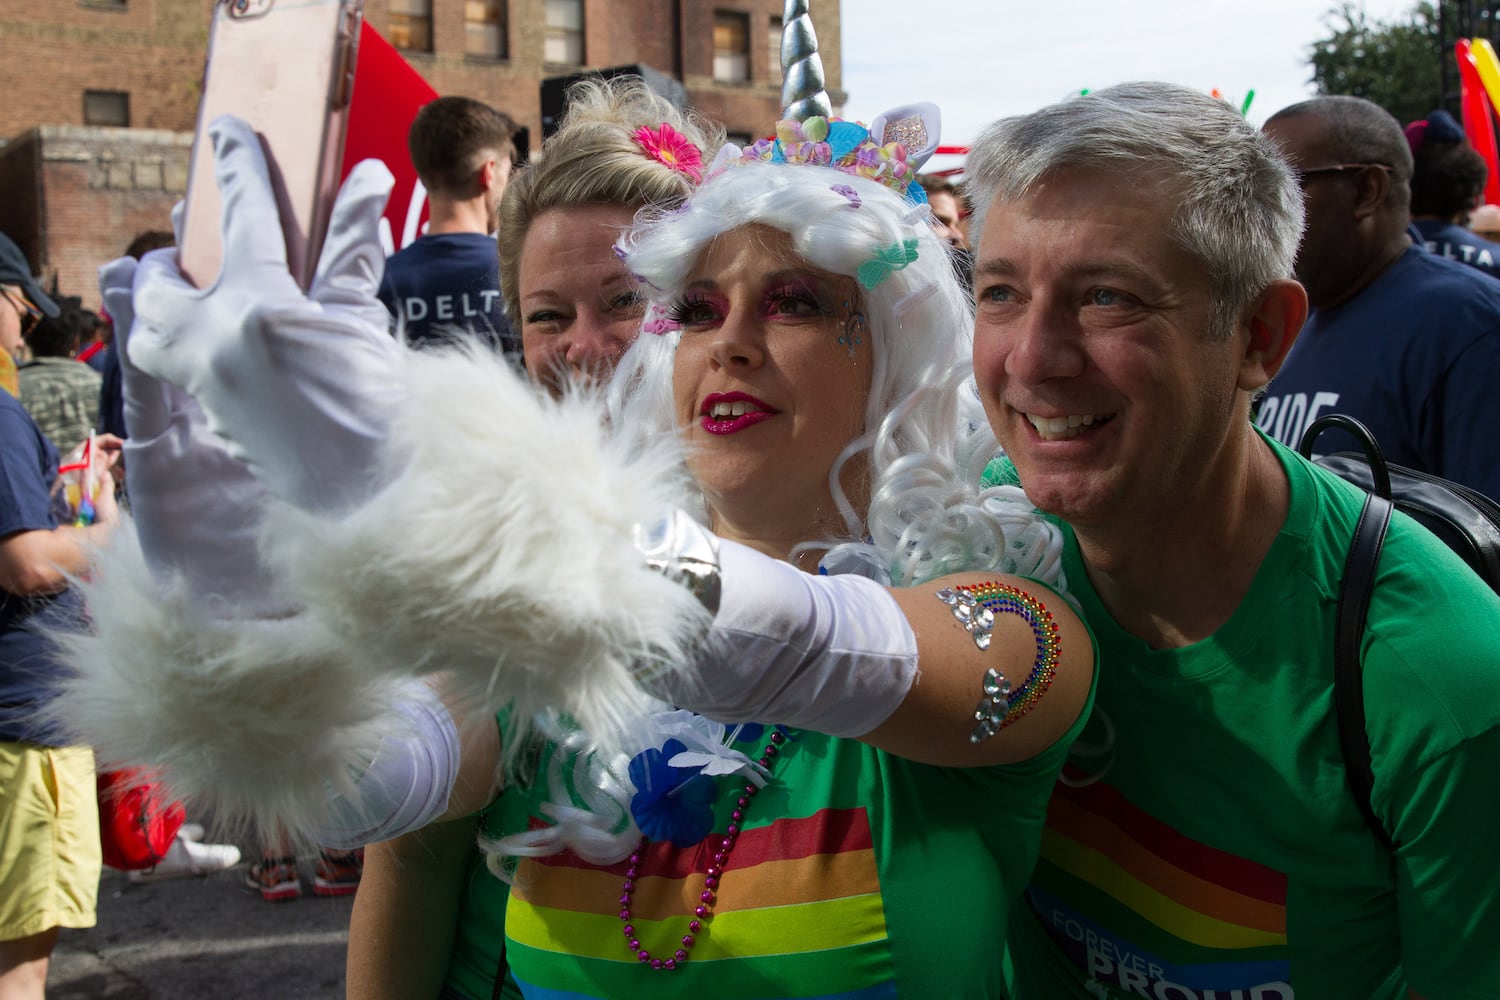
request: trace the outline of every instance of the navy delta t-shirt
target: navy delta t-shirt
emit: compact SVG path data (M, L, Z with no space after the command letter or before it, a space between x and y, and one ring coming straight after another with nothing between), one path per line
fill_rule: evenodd
M493 236L470 233L448 233L423 236L388 258L378 296L393 316L393 327L414 346L433 345L471 336L518 358L521 347L507 320L500 294L497 243Z
M1430 253L1466 264L1494 277L1500 278L1500 245L1485 239L1465 228L1453 223L1440 220L1418 219L1412 223L1422 237L1422 243Z

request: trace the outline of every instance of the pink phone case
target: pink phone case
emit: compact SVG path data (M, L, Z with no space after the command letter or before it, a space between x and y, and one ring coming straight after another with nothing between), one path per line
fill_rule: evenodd
M254 127L265 149L285 235L289 270L305 290L312 280L338 183L364 0L217 0L213 9L204 82L193 147L180 249L181 270L196 286L205 287L217 280L222 256L220 203L207 127L216 118L227 113L245 119Z

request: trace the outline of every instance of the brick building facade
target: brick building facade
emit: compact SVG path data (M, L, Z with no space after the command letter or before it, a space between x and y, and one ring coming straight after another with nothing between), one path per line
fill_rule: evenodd
M13 237L45 278L57 273L61 291L95 301L94 269L118 254L138 230L167 228L170 207L183 193L212 0L7 0L0 8L0 65L7 67L0 119L0 229ZM725 124L732 137L746 139L766 132L779 111L780 74L777 47L783 0L397 0L366 0L365 17L439 93L468 95L502 108L528 130L534 148L543 134L542 81L587 69L643 64L682 82L691 106ZM830 95L841 104L840 0L811 0Z

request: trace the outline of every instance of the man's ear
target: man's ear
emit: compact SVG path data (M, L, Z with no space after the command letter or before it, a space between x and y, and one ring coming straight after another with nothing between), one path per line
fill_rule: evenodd
M1240 323L1249 330L1244 353L1240 366L1239 388L1251 392L1258 391L1271 381L1284 362L1300 331L1308 313L1307 294L1298 282L1290 279L1281 279L1272 282L1246 311Z
M1374 166L1370 166L1361 170L1356 185L1355 202L1353 210L1355 219L1363 220L1380 211L1384 205L1390 190L1391 179L1389 170Z
M476 179L477 189L473 192L477 195L486 193L492 190L496 182L500 168L497 158L491 155L484 160L477 173Z

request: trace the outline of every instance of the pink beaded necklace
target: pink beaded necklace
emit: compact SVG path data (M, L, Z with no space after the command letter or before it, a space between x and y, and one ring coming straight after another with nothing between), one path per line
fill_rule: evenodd
M647 840L644 835L630 856L620 898L621 907L619 916L623 924L622 932L628 947L640 962L657 971L672 971L687 960L705 920L710 919L719 883L725 866L740 833L740 824L751 801L760 791L755 784L747 782L738 796L726 832L705 873L705 887L679 946L671 957L663 959L652 955L637 938L631 910L634 889ZM758 764L768 771L786 739L784 732L773 728Z

